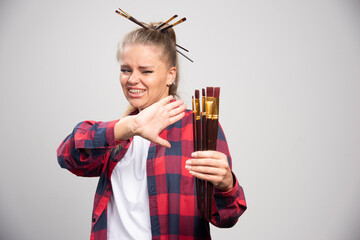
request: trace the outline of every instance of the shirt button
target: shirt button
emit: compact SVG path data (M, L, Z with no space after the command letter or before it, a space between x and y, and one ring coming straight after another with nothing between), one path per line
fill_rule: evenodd
M107 188L107 192L110 192L111 190L111 188Z
M156 194L156 190L154 186L152 186L151 185L150 190L151 195L155 195Z
M92 222L95 222L97 220L94 218L93 217Z
M104 147L108 148L106 147L109 147L109 145L110 144L106 143L105 142Z

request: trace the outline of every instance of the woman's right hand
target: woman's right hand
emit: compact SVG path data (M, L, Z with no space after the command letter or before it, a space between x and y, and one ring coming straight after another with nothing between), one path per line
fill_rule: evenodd
M180 120L184 117L185 113L186 106L182 100L178 100L172 101L174 96L168 96L146 108L138 114L134 116L128 116L120 120L115 126L115 138L118 140L123 140L128 139L134 136L134 135L138 135L148 140L160 145L170 148L171 146L169 142L159 136L160 132L167 127L172 124Z

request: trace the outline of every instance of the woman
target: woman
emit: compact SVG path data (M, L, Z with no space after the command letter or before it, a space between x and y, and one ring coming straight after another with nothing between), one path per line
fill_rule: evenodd
M121 68L120 81L124 94L130 105L129 113L119 120L107 122L84 121L78 124L70 135L62 142L57 151L59 165L79 176L100 176L94 202L91 239L210 239L209 222L199 216L194 188L194 177L212 182L215 186L211 223L219 227L232 227L246 208L243 192L231 170L231 159L222 129L219 128L217 151L202 151L193 153L192 124L192 114L186 107L182 100L174 100L178 82L178 65L175 33L171 27L165 31L155 30L154 24L150 24L147 29L142 28L129 33L119 47L117 55Z

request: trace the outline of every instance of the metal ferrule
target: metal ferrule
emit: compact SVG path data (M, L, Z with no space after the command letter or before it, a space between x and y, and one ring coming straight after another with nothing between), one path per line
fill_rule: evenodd
M219 98L214 98L214 103L213 110L212 119L219 119Z
M200 106L199 99L195 99L195 108L196 120L200 120L201 118Z
M206 118L208 119L212 119L213 112L213 108L214 98L212 97L207 97L205 102L206 108Z

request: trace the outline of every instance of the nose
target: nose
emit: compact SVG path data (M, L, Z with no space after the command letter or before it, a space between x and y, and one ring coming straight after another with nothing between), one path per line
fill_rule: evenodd
M133 71L128 80L129 83L134 84L138 83L140 81L140 77L138 73L135 71Z

